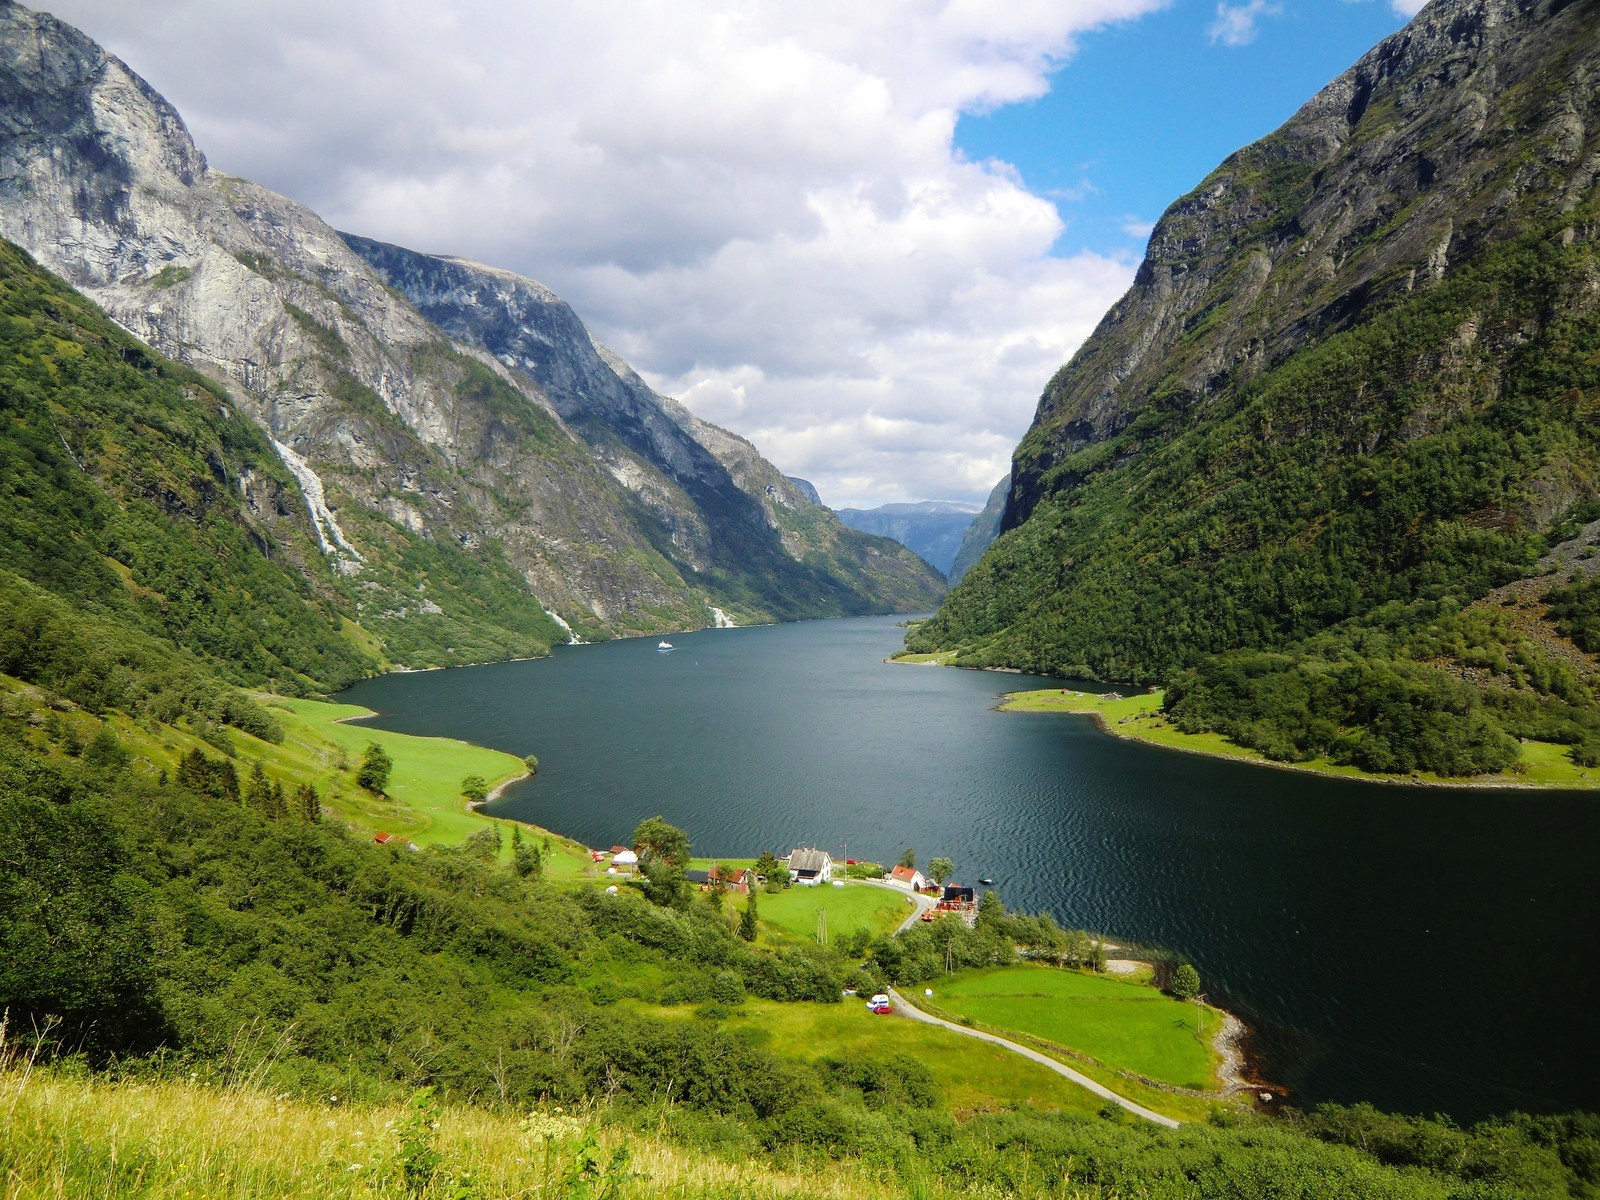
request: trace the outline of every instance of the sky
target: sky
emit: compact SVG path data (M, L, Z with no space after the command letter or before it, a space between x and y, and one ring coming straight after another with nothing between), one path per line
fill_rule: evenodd
M1130 283L1155 219L1233 150L1265 134L1422 6L1416 0L675 0L55 0L42 5L115 52L177 107L214 168L272 187L346 231L514 270L551 286L658 390L749 439L785 473L810 479L834 508L920 500L983 501L1029 424L1042 388Z

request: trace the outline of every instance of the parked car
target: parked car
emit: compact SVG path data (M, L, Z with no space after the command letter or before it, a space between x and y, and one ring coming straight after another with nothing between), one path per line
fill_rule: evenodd
M868 1010L879 1015L886 1015L894 1012L888 996L880 993L873 996L867 1003Z

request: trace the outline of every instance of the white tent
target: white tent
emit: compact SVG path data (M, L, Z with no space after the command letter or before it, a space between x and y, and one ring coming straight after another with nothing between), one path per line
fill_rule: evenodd
M638 863L638 856L633 850L624 850L615 854L612 858L612 864L616 866L636 866Z

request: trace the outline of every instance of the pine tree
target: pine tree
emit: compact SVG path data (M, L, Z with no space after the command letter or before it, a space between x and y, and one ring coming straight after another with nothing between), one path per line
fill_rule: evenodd
M315 823L320 820L321 810L320 799L313 785L303 783L296 789L294 806L296 815L302 820L308 823Z
M753 942L756 938L758 930L756 892L752 889L748 895L746 906L741 912L738 929L738 937L748 942Z
M255 811L269 817L272 815L272 789L261 765L258 761L253 767L244 800L245 805Z

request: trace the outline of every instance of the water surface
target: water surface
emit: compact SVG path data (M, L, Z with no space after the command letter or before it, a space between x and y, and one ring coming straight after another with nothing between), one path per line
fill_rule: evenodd
M1325 779L1152 748L1105 736L1087 718L992 711L1001 691L1061 685L1060 680L883 663L903 632L887 617L677 634L670 654L645 639L558 649L550 659L372 679L340 697L378 710L385 729L454 736L541 760L537 778L509 789L494 809L602 847L627 840L638 820L661 813L688 832L699 855L736 857L815 844L838 855L892 861L906 848L954 859L963 882L991 876L1009 906L1051 911L1061 922L1169 947L1193 958L1209 995L1252 1023L1264 1072L1306 1104L1328 1099L1468 1118L1510 1110L1599 1109L1600 912L1594 879L1600 856L1600 797L1587 794L1394 787Z

